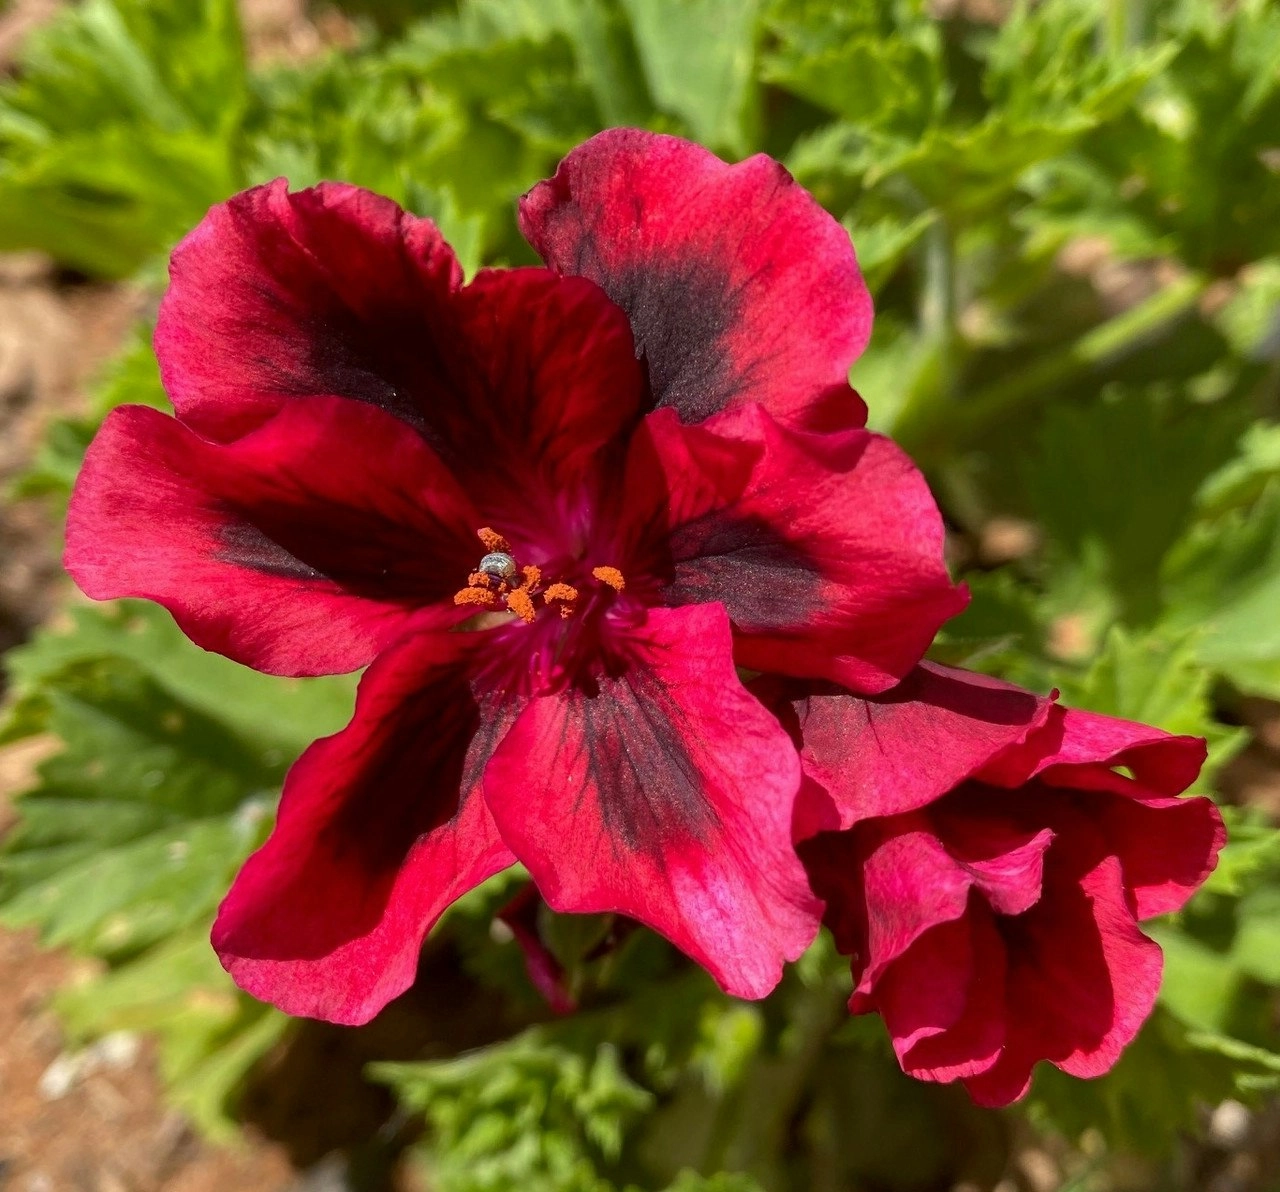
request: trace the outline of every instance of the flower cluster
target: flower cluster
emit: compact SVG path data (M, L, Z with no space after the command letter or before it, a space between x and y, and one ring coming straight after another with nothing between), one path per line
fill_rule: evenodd
M517 862L555 911L623 914L668 938L737 997L765 997L826 921L854 966L853 1010L882 1013L906 1071L931 1080L962 1079L985 1104L1017 1098L1041 1058L1084 1076L1106 1069L1152 1007L1161 957L1135 924L1180 905L1210 870L1223 832L1209 801L1178 798L1203 761L1202 742L1077 711L995 681L921 662L938 629L967 599L943 566L943 523L921 474L894 443L865 429L865 408L846 378L871 333L871 303L846 232L773 161L762 156L732 166L676 137L612 129L578 148L520 203L520 226L546 267L483 270L468 283L435 226L358 187L330 183L292 194L281 180L216 206L175 251L155 343L175 418L143 406L115 410L90 448L68 515L67 568L90 597L149 597L167 608L193 642L265 672L300 677L365 668L351 724L307 750L288 775L274 832L238 875L214 925L213 946L240 986L294 1014L363 1023L412 983L422 940L453 900Z

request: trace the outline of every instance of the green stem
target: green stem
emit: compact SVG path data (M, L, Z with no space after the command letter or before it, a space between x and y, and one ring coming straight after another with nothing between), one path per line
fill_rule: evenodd
M792 1123L812 1083L815 1070L825 1053L831 1033L847 1015L848 990L841 984L825 983L803 992L796 1003L788 1045L783 1055L762 1057L732 1099L724 1105L705 1156L703 1170L708 1174L723 1170L748 1171L768 1185L776 1183L782 1169L781 1158L785 1153Z
M1173 283L1139 305L1092 329L1068 346L960 400L924 404L907 410L894 428L894 436L921 462L935 458L940 452L976 442L986 431L1023 405L1055 389L1079 375L1098 370L1159 336L1171 323L1185 315L1210 284L1204 276L1192 274Z

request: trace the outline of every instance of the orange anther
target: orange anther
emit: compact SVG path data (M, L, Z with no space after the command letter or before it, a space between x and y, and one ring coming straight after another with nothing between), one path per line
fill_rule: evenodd
M494 553L511 554L511 548L506 538L489 527L484 527L477 530L477 535L487 552Z
M544 594L544 600L549 603L553 601L572 601L578 599L579 591L567 583L559 582L549 585Z
M491 587L491 577L483 572L476 571L471 573L468 578L468 586L472 588L487 588Z
M527 623L533 623L536 615L532 599L528 591L524 588L518 588L505 595L505 601L507 608Z
M568 618L573 613L573 605L579 596L579 591L567 583L558 582L550 585L543 594L544 601L550 606L557 602L559 603L559 610L561 618Z
M618 592L622 592L625 588L625 578L619 570L610 566L593 567L592 574L594 578Z
M458 591L453 598L454 604L461 606L466 605L491 606L497 604L497 598L494 593L486 588L477 586L471 586Z
M541 577L541 569L536 565L527 565L521 569L525 582L520 586L530 589L536 587L540 581Z

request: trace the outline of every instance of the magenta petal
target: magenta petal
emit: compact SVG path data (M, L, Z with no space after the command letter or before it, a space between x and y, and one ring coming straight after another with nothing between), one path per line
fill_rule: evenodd
M1001 915L1015 916L1028 910L1040 900L1043 887L1045 856L1054 838L1054 832L1048 827L1037 830L1010 822L999 803L986 810L976 792L974 797L947 801L928 812L930 821L949 854L973 879L974 884L994 911Z
M418 430L490 516L519 503L534 524L556 515L555 499L577 500L573 486L612 461L599 455L636 418L646 391L627 317L593 282L536 268L483 271L464 288L457 262L432 223L407 214L391 201L349 185L331 183L290 194L283 180L247 191L214 208L173 254L170 286L160 310L155 342L164 382L180 419L205 437L228 442L260 425L283 407L316 395L340 395L384 410Z
M983 1073L996 1063L1004 1043L1005 960L1003 944L988 912L976 898L964 917L935 926L889 968L875 989L875 1001L882 1014L903 1070L919 1079L946 1082Z
M299 676L343 672L363 666L403 628L415 607L449 600L476 563L478 513L421 438L401 421L367 405L333 397L292 404L264 425L231 445L202 440L176 420L148 407L124 407L112 412L90 448L73 495L68 516L66 566L81 588L93 598L146 597L164 605L195 643L267 672Z
M413 982L422 940L446 908L468 890L514 861L498 834L479 791L479 776L509 718L477 706L463 669L481 634L452 634L429 628L414 633L378 658L361 681L354 718L344 731L314 743L289 773L274 832L244 866L219 910L212 941L225 967L243 989L289 1013L349 1024L364 1023Z
M1092 774L1088 788L1109 792L1085 803L1101 835L1106 838L1108 849L1119 858L1134 911L1139 921L1180 909L1214 869L1226 836L1221 814L1210 798L1201 797L1165 797L1149 795L1135 782L1105 770ZM1078 789L1086 786L1086 775L1078 771L1073 775L1072 786Z
M800 776L794 750L774 719L742 687L733 669L729 625L721 608L651 609L647 623L629 635L628 665L601 675L594 690L577 687L531 700L484 772L484 794L505 841L529 870L548 904L560 912L614 912L636 918L663 935L708 969L726 991L741 997L763 997L778 983L784 961L797 958L817 933L818 908L790 842L792 805Z
M1159 987L1162 964L1160 948L1140 932L1125 899L1121 869L1117 859L1107 856L1083 876L1055 878L1041 903L1026 916L1002 922L1010 962L1007 981L1008 1039L1000 1060L986 1072L965 1082L977 1103L990 1106L1006 1105L1026 1093L1035 1062L1047 1059L1074 1076L1098 1076L1110 1069L1150 1013Z
M664 520L671 577L662 594L669 604L723 603L734 623L736 661L752 670L831 679L864 693L890 688L917 663L942 623L965 606L967 593L950 582L942 559L942 520L922 475L891 441L861 430L822 435L784 430L757 406L694 428L683 426L664 410L650 416L633 446L627 485L631 518L644 524Z
M818 811L813 798L802 799L797 826L798 838L821 829L847 828L862 820L897 814L929 805L960 784L996 754L1022 739L1049 714L1050 702L997 679L924 662L893 690L867 700L831 686L772 682L758 686L761 697L792 725L800 743L803 768L832 810Z
M732 167L688 140L631 129L604 131L566 156L553 178L536 186L521 201L520 220L525 236L554 271L593 279L629 314L641 358L647 363L655 404L676 408L683 422L697 422L724 408L758 401L784 422L830 423L836 406L843 426L863 419L865 411L847 385L848 370L869 339L873 309L847 233L774 161L762 154Z
M290 195L284 178L217 204L173 252L170 287L161 305L155 339L164 385L181 419L208 437L227 441L255 427L295 396L332 394L361 399L404 417L439 388L455 346L447 312L451 295L462 283L460 266L433 223L404 213L393 201L344 183L328 183Z
M815 893L827 903L825 921L832 930L840 951L855 956L854 975L857 993L869 993L887 968L933 926L963 917L974 878L949 855L922 815L909 815L847 833L825 833L800 843L798 847Z
M1092 764L1127 767L1141 784L1162 795L1177 795L1195 780L1205 760L1207 748L1203 738L1173 735L1148 725L1091 712L1059 707L1038 731L994 761L978 777L1000 786L1017 786L1053 767Z

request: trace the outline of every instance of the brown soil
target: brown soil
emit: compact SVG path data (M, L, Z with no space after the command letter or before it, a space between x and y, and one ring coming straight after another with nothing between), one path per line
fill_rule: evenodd
M197 1139L183 1119L163 1104L151 1047L144 1041L115 1036L99 1064L66 1087L68 1062L58 1024L47 1006L49 996L73 974L73 963L60 954L41 950L29 933L2 932L0 936L0 1038L0 1094L5 1106L0 1118L0 1187L29 1192L272 1192L290 1187L294 1177L282 1148L258 1143L234 1150L213 1148Z

